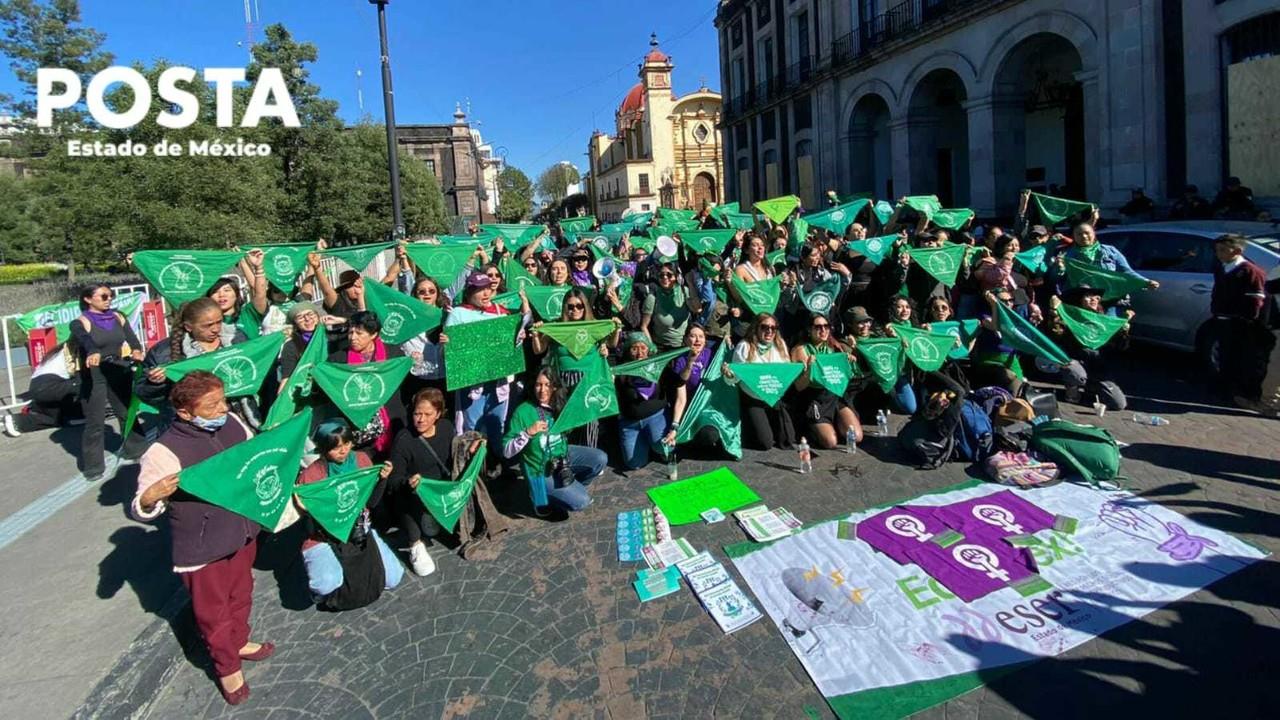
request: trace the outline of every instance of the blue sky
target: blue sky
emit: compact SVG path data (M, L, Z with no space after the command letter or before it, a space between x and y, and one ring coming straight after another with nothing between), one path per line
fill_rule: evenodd
M399 123L450 123L455 103L470 99L472 120L479 120L486 140L506 148L508 161L533 176L556 161L568 160L584 170L586 146L591 129L613 130L613 113L625 92L637 81L637 64L647 51L650 32L657 32L663 48L676 62L674 85L678 95L694 90L704 78L710 88L719 89L718 53L713 22L716 0L654 0L641 4L618 0L392 0L388 6L389 40ZM160 58L195 67L247 65L243 0L80 0L85 23L107 34L106 46L121 64ZM365 112L377 122L383 121L376 11L366 0L252 0L260 14L259 28L280 21L299 39L317 44L320 56L311 74L326 96L340 101L342 117L351 123L359 119L356 70L361 70ZM5 67L0 92L15 92L18 82Z

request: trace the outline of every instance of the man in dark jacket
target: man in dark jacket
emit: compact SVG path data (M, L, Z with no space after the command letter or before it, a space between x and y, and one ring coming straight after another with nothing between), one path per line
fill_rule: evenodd
M1222 349L1221 377L1239 407L1258 410L1262 377L1265 372L1265 361L1275 341L1267 326L1267 300L1265 275L1261 268L1242 256L1248 241L1243 235L1225 234L1215 239L1214 248L1218 261L1214 271L1215 282L1211 297L1211 312L1216 322Z

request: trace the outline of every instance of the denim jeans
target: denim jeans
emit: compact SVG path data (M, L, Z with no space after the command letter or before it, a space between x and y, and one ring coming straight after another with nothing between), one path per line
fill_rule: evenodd
M914 415L918 408L918 404L914 389L906 376L899 378L895 386L891 395L891 399L896 411L909 416Z
M619 420L619 425L624 469L631 470L642 467L648 463L651 449L658 454L664 454L661 443L667 426L664 411L660 410L647 417L639 420Z
M697 317L696 321L705 328L708 325L714 313L717 303L717 297L714 291L714 286L711 280L697 273L696 292L703 307Z
M607 464L607 455L599 449L570 445L567 451L567 460L574 479L565 487L557 487L555 478L549 475L544 478L547 495L552 502L570 511L578 511L586 508L592 502L586 487L597 477L602 474Z
M456 405L462 417L462 426L457 432L478 431L485 435L491 448L500 448L507 415L508 401L499 401L497 394L497 383L486 383L481 394L475 399L470 398L466 390L458 391L456 395Z
M331 547L324 542L303 551L303 558L310 590L316 598L324 597L340 588L344 581L343 568ZM404 568L394 553L377 534L373 529L368 530L376 542L383 564L385 576L385 589L392 589L398 585L404 575Z

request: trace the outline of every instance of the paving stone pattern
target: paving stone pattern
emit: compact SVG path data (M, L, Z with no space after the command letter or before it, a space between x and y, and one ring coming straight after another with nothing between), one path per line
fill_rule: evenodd
M149 717L340 718L573 718L830 717L830 710L769 619L724 637L689 590L640 605L630 585L637 565L618 563L613 538L616 513L648 504L643 490L665 480L655 466L624 477L610 473L593 486L594 506L561 523L521 518L492 560L463 562L438 543L432 548L439 570L427 579L411 576L369 608L341 614L322 613L307 604L301 562L288 535L264 544L257 581L252 637L277 643L275 658L245 667L253 697L240 708L228 708L217 694L198 653L186 660L171 639L174 670L149 708ZM1280 659L1280 565L1272 558L1052 660L1042 661L920 715L927 718L1076 717L1090 712L1251 717L1272 713L1280 700L1270 676ZM1123 375L1135 408L1171 418L1170 427L1139 427L1123 412L1102 420L1128 447L1124 468L1135 490L1212 527L1232 532L1274 552L1280 549L1280 423L1202 403L1206 397L1189 368L1152 372L1136 362ZM870 437L857 454L816 452L813 475L799 475L791 452L749 453L733 468L771 506L785 505L804 521L816 520L906 497L967 479L961 463L927 473L905 466L893 442ZM673 531L724 560L722 546L746 539L731 519L720 524L679 526ZM682 477L717 467L720 463L692 460L681 463ZM1179 402L1146 400L1151 387ZM1064 405L1067 419L1084 419L1084 409Z

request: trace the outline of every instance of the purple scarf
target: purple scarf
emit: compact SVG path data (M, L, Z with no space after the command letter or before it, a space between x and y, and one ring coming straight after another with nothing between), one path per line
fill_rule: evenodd
M658 387L657 383L648 381L642 378L631 378L633 387L639 396L646 401L650 400L656 392Z
M688 391L695 391L700 384L702 375L710 360L711 348L708 344L696 357L685 355L679 357L673 362L672 369L676 374L682 373L687 365L692 362L694 366L685 385Z
M114 329L118 324L118 317L114 311L100 312L90 309L85 309L82 314L95 326L102 330L107 331Z
M593 286L593 277L590 271L575 271L577 270L571 272L571 281L574 286L584 287Z
M309 343L313 336L315 331L309 332L305 332L299 331L299 335L301 338L304 344Z

